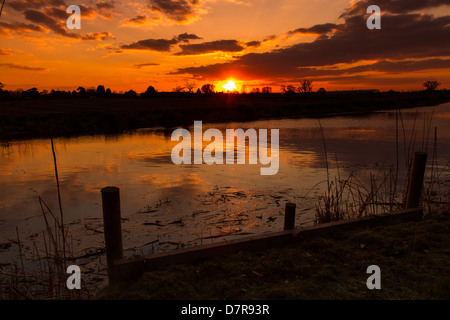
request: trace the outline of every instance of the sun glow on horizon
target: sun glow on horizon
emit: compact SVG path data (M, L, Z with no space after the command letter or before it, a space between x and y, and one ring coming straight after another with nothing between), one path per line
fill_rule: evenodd
M229 80L226 84L222 85L222 88L227 92L232 92L237 91L237 87L234 81L233 80Z

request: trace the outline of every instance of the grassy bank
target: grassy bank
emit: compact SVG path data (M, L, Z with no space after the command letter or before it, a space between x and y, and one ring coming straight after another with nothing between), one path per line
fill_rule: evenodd
M312 93L308 95L256 94L217 94L209 95L161 93L149 98L97 98L93 99L81 98L64 99L48 97L0 101L0 140L24 139L25 138L69 136L96 134L115 134L130 130L141 128L164 127L168 128L192 125L196 119L211 123L217 122L250 121L264 119L297 118L304 117L321 117L338 114L365 114L376 111L436 105L450 101L450 91L443 90L432 92L421 91L417 92L353 93Z
M420 222L399 223L372 227L342 229L325 235L313 236L282 248L256 252L243 252L229 256L190 265L180 265L147 273L137 281L117 284L106 288L97 295L97 299L154 299L158 300L173 299L319 299L450 299L450 213L440 215L428 215ZM369 290L366 285L367 277L366 270L369 265L378 265L381 269L381 290Z

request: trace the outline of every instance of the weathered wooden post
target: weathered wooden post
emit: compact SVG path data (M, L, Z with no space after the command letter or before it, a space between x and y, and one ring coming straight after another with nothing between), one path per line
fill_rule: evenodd
M287 203L285 209L285 215L284 226L284 230L290 230L294 229L295 223L295 218L296 204L292 203Z
M417 208L419 207L422 190L427 159L427 153L423 152L415 152L413 160L408 185L406 201L405 205L405 209Z
M119 188L115 187L106 187L101 190L103 210L104 232L106 252L107 261L108 277L110 283L114 282L114 270L113 265L115 261L123 258L122 238L121 227L120 195Z

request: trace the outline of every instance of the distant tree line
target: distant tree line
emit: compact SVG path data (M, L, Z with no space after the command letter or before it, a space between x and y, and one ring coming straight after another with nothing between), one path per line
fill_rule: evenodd
M40 91L35 87L25 90L20 89L16 90L3 90L4 84L0 83L0 98L4 100L7 99L15 99L22 98L26 99L49 98L68 98L66 99L75 98L119 98L117 97L132 98L142 96L152 95L156 93L156 90L151 86L144 92L139 94L133 90L131 90L124 92L112 92L110 88L106 88L102 85L97 86L97 88L93 87L86 87L81 86L74 90L56 90L52 89L51 91L45 90Z
M112 92L109 88L105 88L102 84L96 87L89 87L85 88L81 86L76 89L71 91L57 90L46 90L40 91L35 87L25 90L4 90L5 85L0 82L0 99L35 99L43 97L50 98L139 98L149 98L159 96L192 95L210 95L218 93L214 84L207 83L198 88L196 81L188 81L182 86L177 86L170 92L158 92L151 84L144 92L138 93L132 89L125 92ZM312 80L302 80L296 85L282 85L278 94L287 95L291 95L300 94L307 95L313 92ZM248 94L246 91L246 86L244 85L241 90L241 94L259 95L269 95L274 94L271 86L265 86L261 88L253 88ZM435 91L441 84L436 81L427 81L423 83L426 91ZM326 90L320 87L316 92L319 94L325 94Z

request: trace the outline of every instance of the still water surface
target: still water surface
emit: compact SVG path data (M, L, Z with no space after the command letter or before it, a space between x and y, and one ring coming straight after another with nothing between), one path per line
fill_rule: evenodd
M314 224L317 198L325 192L327 175L324 149L327 148L329 170L332 181L338 174L342 179L353 173L362 182L368 182L369 173L399 165L399 177L405 178L408 150L433 152L435 127L437 131L437 152L439 168L444 170L450 159L450 103L435 107L402 110L400 114L388 112L362 116L333 117L321 119L305 119L262 121L208 125L203 125L204 131L212 126L221 130L243 128L280 129L279 172L273 176L260 176L261 165L174 165L171 160L171 152L176 143L170 140L171 132L160 130L141 130L116 136L89 136L54 140L59 174L64 219L77 249L102 247L102 214L100 189L107 186L120 187L121 199L123 240L125 248L138 248L144 253L214 242L237 236L282 230L284 205L287 201L297 203L297 226ZM59 213L51 144L48 138L2 143L0 162L0 244L16 239L16 226L24 238L31 239L45 227L38 196L42 198L55 215ZM323 140L320 123L323 129Z

